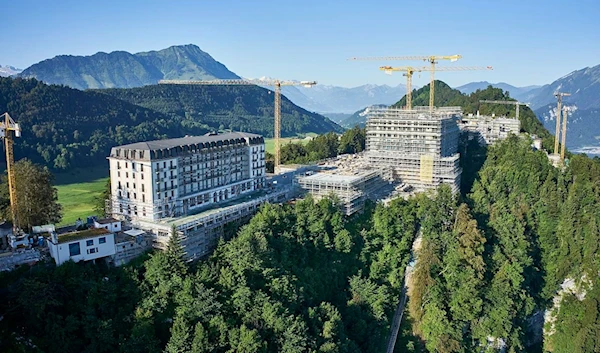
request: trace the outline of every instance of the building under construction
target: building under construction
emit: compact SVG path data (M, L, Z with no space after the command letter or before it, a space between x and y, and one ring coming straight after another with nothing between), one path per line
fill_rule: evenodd
M509 134L513 134L518 135L520 131L520 120L513 118L489 116L477 115L469 114L467 117L463 116L459 125L461 130L467 133L470 139L477 139L480 145L490 145L507 138Z
M362 210L367 199L371 195L378 189L386 184L380 171L366 170L352 172L336 171L330 172L321 172L305 176L298 178L298 183L302 189L309 193L317 200L334 194L340 201L342 210L346 215L350 215Z
M366 151L369 163L376 168L391 168L394 179L411 185L418 190L423 190L437 187L443 184L449 184L453 191L458 191L460 185L461 169L459 165L458 142L460 132L458 124L461 118L461 107L454 107L436 108L432 110L428 107L415 107L409 110L395 109L370 109L366 125Z

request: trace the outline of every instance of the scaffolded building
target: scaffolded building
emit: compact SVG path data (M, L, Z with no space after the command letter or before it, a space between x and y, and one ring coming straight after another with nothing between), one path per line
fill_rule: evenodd
M443 184L448 184L455 193L459 189L462 170L459 165L458 142L460 131L458 125L461 115L461 107L453 107L437 108L432 111L427 107L415 107L411 110L393 109L370 109L366 125L366 152L370 165L379 168L391 167L393 172L393 178L411 185L418 190L423 190L437 187Z
M311 175L298 178L298 183L300 187L312 195L316 201L331 195L335 196L340 200L342 210L346 215L350 215L362 210L369 195L382 186L385 182L380 172L371 170L373 171L358 171L352 174L340 174L328 172L321 172Z
M467 117L463 116L459 125L461 130L467 133L470 139L476 139L482 145L490 145L507 138L509 134L513 134L518 135L520 131L520 120L513 118L489 116L485 116L477 114L478 115L469 114Z

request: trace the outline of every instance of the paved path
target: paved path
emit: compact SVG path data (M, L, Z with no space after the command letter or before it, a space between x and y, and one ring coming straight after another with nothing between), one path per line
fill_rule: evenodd
M416 259L415 254L421 247L422 236L420 232L413 242L409 263L406 268L402 284L402 289L399 303L395 312L391 327L387 346L386 353L393 353L399 332L407 300L408 288L410 284L410 277L416 265Z

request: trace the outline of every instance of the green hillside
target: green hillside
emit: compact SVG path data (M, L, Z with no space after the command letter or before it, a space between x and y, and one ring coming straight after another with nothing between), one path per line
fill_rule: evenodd
M516 101L509 94L501 89L490 86L483 90L477 90L469 95L464 94L457 90L452 88L442 81L435 81L435 106L460 106L463 110L463 114L476 114L478 110L483 115L495 114L497 116L505 115L515 117L515 107L511 105L489 104L478 102L481 100L505 100ZM521 130L544 138L544 145L549 146L553 143L553 137L544 127L533 111L527 107L520 106L520 112ZM429 84L417 90L413 90L413 106L429 106ZM401 100L394 104L393 107L404 107L406 104L406 95Z
M227 129L252 132L262 134L269 137L273 136L274 96L272 91L256 86L210 86L192 85L188 86L174 85L154 85L137 88L127 89L109 89L96 91L175 117L183 117L207 124L212 129ZM330 120L318 114L310 112L296 106L286 98L282 96L282 136L293 136L297 134L316 133L320 134L332 131L341 132L342 128Z

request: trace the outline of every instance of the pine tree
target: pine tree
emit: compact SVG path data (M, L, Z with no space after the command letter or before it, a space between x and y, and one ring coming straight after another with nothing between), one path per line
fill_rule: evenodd
M187 272L187 266L185 260L185 251L181 243L181 237L175 225L173 225L171 229L171 236L168 242L166 252L167 258L169 262L173 269L173 272L182 276Z

